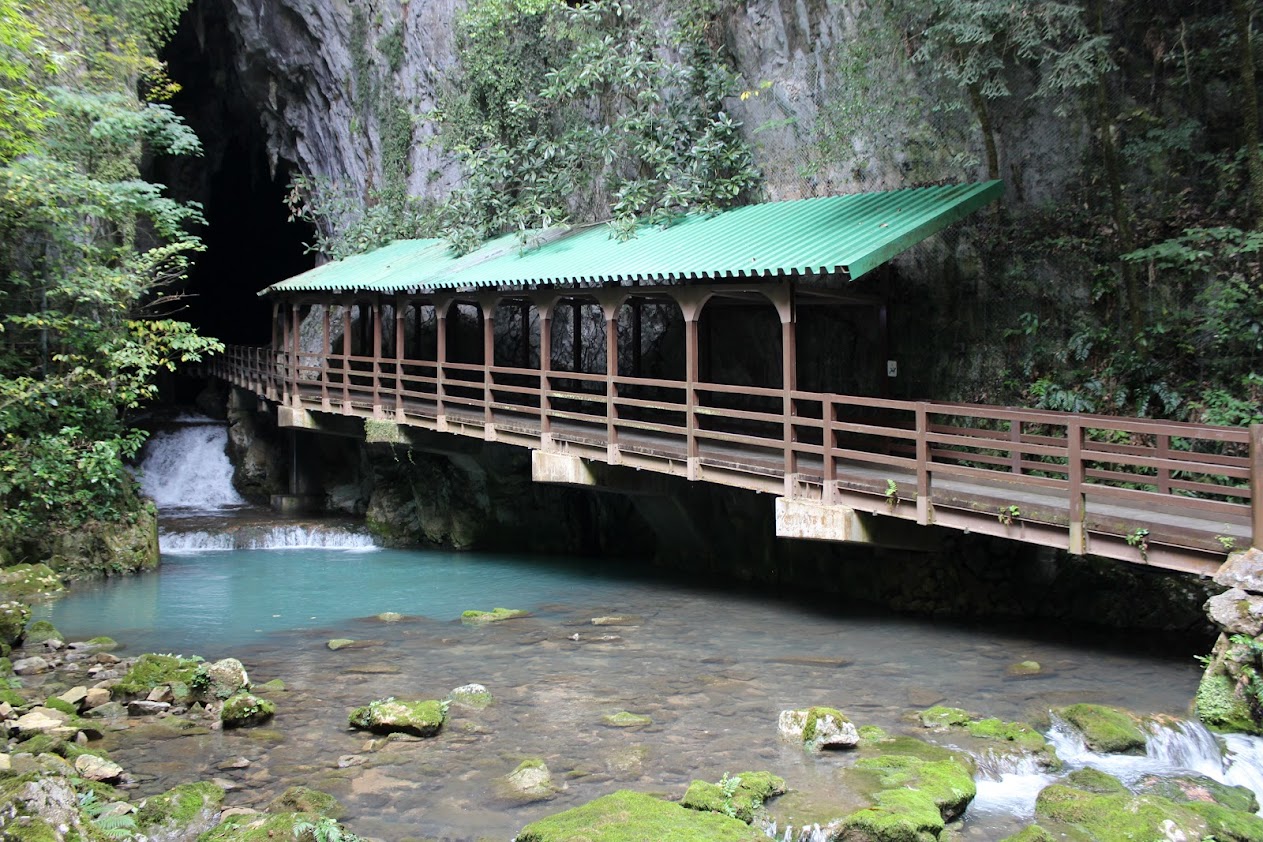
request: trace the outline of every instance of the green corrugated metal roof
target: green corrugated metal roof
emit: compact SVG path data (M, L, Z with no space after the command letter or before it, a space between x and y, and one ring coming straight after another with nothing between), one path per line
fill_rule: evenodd
M542 232L545 244L523 250L515 234L501 237L466 255L454 257L441 239L398 241L372 252L333 262L268 287L261 293L293 291L371 291L385 293L550 285L563 286L630 281L687 282L839 273L854 279L1001 195L1002 182L921 188L758 204L711 214L690 215L668 227L640 226L634 239L618 242L604 225L565 232Z

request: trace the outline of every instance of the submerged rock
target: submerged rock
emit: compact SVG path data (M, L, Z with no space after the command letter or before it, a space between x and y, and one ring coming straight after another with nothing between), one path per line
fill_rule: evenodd
M603 723L611 727L624 728L638 728L647 726L653 723L652 718L648 716L635 714L627 711L621 711L614 714L604 715L602 718Z
M1160 796L1178 803L1214 803L1234 810L1255 813L1259 807L1255 794L1247 787L1229 785L1199 774L1184 773L1173 775L1149 775L1142 778L1135 785L1138 794Z
M581 839L585 842L628 842L634 840L661 842L766 842L766 835L737 819L715 813L692 810L642 793L623 790L597 799L582 806L533 822L522 829L516 836L516 842L570 842Z
M461 623L472 625L478 625L523 617L529 613L525 610L502 608L494 608L490 611L466 610L461 614Z
M860 741L859 733L854 724L842 713L836 709L823 707L813 707L806 709L781 711L778 722L778 731L783 739L800 742L807 750L838 749L854 748Z
M229 698L225 701L221 710L221 720L225 728L247 727L262 724L271 719L275 712L275 703L247 692L239 692Z
M757 812L768 799L784 794L786 790L785 780L766 771L760 772L743 772L732 777L727 776L715 783L698 780L692 781L680 803L684 807L695 810L707 811L735 817L749 824Z
M448 694L447 701L464 707L479 710L484 709L492 703L494 697L484 685L476 683L470 683L453 689Z
M389 698L374 701L365 706L352 710L349 715L349 724L354 728L380 734L401 733L424 737L432 736L438 732L444 722L446 714L446 704L436 700L420 700L408 701Z
M319 790L296 784L269 803L267 810L272 813L283 813L287 812L306 813L335 819L343 814L344 808L334 796Z
M553 781L551 773L544 761L538 758L531 758L521 762L514 771L500 780L499 789L502 796L509 800L526 803L548 800L556 796L557 788Z
M1038 731L1026 723L1018 722L1005 722L997 718L975 718L962 709L936 706L919 712L918 718L922 726L937 731L948 731L964 733L977 739L997 743L996 750L1003 753L1019 753L1033 756L1044 769L1054 770L1061 769L1061 762L1052 747Z

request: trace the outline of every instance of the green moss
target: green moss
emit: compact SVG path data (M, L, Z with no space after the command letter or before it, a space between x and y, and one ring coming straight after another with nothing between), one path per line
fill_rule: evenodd
M50 640L64 640L64 636L49 621L37 620L27 625L23 635L26 644L40 644Z
M308 813L336 819L343 814L344 809L335 797L322 791L299 785L290 787L268 805L267 812L284 813L289 812Z
M7 703L14 707L22 707L28 703L21 694L11 689L0 689L0 703Z
M1042 667L1038 662L1031 660L1027 660L1009 665L1006 669L1006 673L1011 676L1018 677L1023 677L1037 675L1042 672Z
M579 807L529 824L515 837L517 842L646 842L766 842L766 836L737 819L709 812L696 811L637 792L619 791Z
M191 823L204 811L217 812L222 806L225 794L223 789L209 782L198 782L178 785L164 793L146 798L136 814L137 826L143 830L148 830L163 827L183 828Z
M326 644L327 648L333 651L338 651L352 646L355 642L355 640L343 638L330 639Z
M221 712L221 719L225 728L245 727L261 724L270 719L275 713L275 703L247 692L239 692L227 699L223 704Z
M1019 722L1004 722L995 717L968 723L966 729L973 737L1014 743L1022 749L1032 752L1042 752L1047 746L1044 737L1029 725Z
M1217 840L1236 840L1236 842L1263 842L1263 819L1248 811L1231 809L1218 804L1202 803L1193 802L1184 806L1188 809L1206 820L1210 834Z
M849 723L849 719L839 710L827 707L813 707L808 709L803 732L803 743L809 743L815 740L819 719L826 717L833 717L838 724Z
M680 804L689 809L712 812L737 818L749 824L765 801L786 791L784 779L767 772L744 772L715 783L697 780L691 783Z
M971 721L972 717L963 709L940 706L935 706L918 712L918 717L923 727L941 730L956 726L967 726Z
M1017 833L1005 838L1002 842L1056 842L1056 838L1050 833L1037 825L1032 825L1025 828Z
M647 726L652 724L653 720L648 716L635 714L627 711L620 711L620 712L603 716L602 720L607 726L622 728L634 728Z
M1211 728L1222 731L1261 734L1263 730L1253 719L1247 702L1237 691L1235 683L1226 674L1208 672L1202 676L1195 698L1195 711L1200 720Z
M117 648L119 644L113 638L106 636L98 636L90 639L85 642L99 649L112 649Z
M6 842L62 842L62 836L48 823L39 817L23 817L10 821L0 832L0 837Z
M65 739L45 733L39 733L31 736L16 745L15 752L27 752L34 755L45 754L54 754L65 756Z
M1040 823L1056 830L1063 830L1072 836L1102 842L1132 842L1136 840L1195 838L1211 835L1220 840L1263 840L1263 820L1250 814L1211 804L1178 804L1159 796L1136 796L1127 791L1106 793L1088 791L1065 784L1055 784L1044 789L1037 798L1035 816Z
M256 687L259 691L267 693L278 692L286 692L287 688L284 682L280 679L274 679Z
M55 696L45 699L44 706L72 716L78 715L78 708L75 706Z
M15 565L0 570L0 593L4 599L27 601L43 598L64 590L65 585L60 576L44 563Z
M446 699L450 702L465 707L478 710L482 710L489 706L494 700L493 695L481 685L465 685L451 691Z
M1258 802L1253 792L1244 786L1234 786L1216 781L1206 776L1192 773L1184 773L1176 775L1149 776L1141 780L1137 788L1137 793L1156 795L1167 798L1178 803L1214 803L1231 809L1254 813L1258 808Z
M1147 740L1131 715L1120 709L1095 704L1076 704L1056 711L1059 715L1076 728L1082 735L1088 747L1095 751L1110 753L1140 753L1144 751Z
M883 729L877 726L870 725L862 726L857 729L859 734L862 746L886 742L891 739L890 735Z
M976 794L976 786L969 771L955 759L928 761L905 755L885 755L878 757L861 758L854 766L857 771L875 776L878 791L876 801L880 805L883 791L909 789L918 791L932 802L944 820L950 820L962 814Z
M288 842L295 839L294 825L299 822L315 822L320 818L312 814L296 813L281 814L261 816L255 815L234 815L226 819L214 828L198 837L198 842Z
M899 789L878 792L873 806L856 811L843 819L840 839L880 840L878 842L921 842L938 838L946 825L934 802L923 793L915 790Z
M114 685L112 690L116 698L133 698L146 695L156 687L176 683L191 684L198 667L202 662L197 658L183 658L175 655L153 654L144 654L139 657L127 674Z
M400 732L429 737L438 732L446 717L446 704L435 700L406 701L390 698L375 701L351 711L348 718L351 727L386 734Z
M1072 772L1063 779L1062 783L1075 789L1092 793L1104 794L1128 793L1126 786L1117 778L1102 771L1090 768L1084 768Z
M527 616L528 612L523 610L502 608L497 607L490 611L470 610L464 611L461 616L462 623L473 625L478 625L493 622L497 622Z

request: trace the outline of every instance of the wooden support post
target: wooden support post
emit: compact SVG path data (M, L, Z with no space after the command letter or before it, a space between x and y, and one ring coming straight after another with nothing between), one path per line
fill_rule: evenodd
M1022 440L1022 421L1018 419L1012 419L1010 422L1010 441L1015 446L1010 449L1010 458L1011 472L1020 475L1022 472L1022 459L1023 455L1019 447Z
M797 388L796 365L796 326L792 316L790 320L782 324L782 350L783 416L784 460L785 496L790 497L796 495L799 466L798 453L796 447L796 428L793 421L795 410L795 403L792 394Z
M1085 432L1078 419L1073 419L1067 422L1067 429L1069 497L1069 552L1076 555L1084 555L1087 551L1087 544L1085 526L1086 504L1084 482L1084 467L1082 455L1082 449Z
M447 353L447 319L450 302L446 299L435 299L436 327L436 339L437 339L435 368L436 374L436 418L438 431L446 431L446 415L444 403L445 395L445 368Z
M342 362L342 375L343 389L342 412L348 415L350 410L350 381L351 367L350 358L352 350L352 309L354 305L354 300L349 298L344 301L343 307Z
M321 367L320 377L321 381L321 405L323 410L328 411L330 407L328 386L329 382L329 356L331 352L331 303L327 302L322 306L322 326Z
M1158 468L1156 472L1157 476L1156 483L1158 492L1162 494L1171 494L1171 474L1170 469L1164 466ZM1161 459L1167 459L1171 455L1169 434L1159 434L1155 435L1156 454Z
M1250 482L1251 496L1252 534L1252 547L1263 549L1263 424L1251 424L1249 430Z
M372 316L372 361L371 365L372 383L372 410L374 419L384 417L381 402L381 366L383 355L382 307L380 296L374 294L370 309Z
M407 301L402 295L396 295L393 306L394 324L395 391L394 395L396 422L401 423L405 421L404 404L405 383L404 378L405 343L406 339L405 320Z
M932 497L929 444L928 439L929 404L925 402L918 402L915 410L916 446L916 508L917 522L922 525L931 523L932 507Z
M290 301L290 328L291 351L290 382L290 403L296 407L300 405L300 399L298 387L299 381L299 368L300 358L299 354L301 345L300 338L299 305L296 301Z
M836 406L829 397L825 396L822 400L822 415L823 419L822 434L823 451L822 456L822 478L821 501L825 504L831 504L835 501L837 492L837 483L834 450L836 446L836 431L835 426L837 419Z
M556 299L545 299L537 297L534 301L539 317L540 339L539 399L540 449L548 450L552 445L551 422L551 404L549 393L551 387L552 351L552 319Z
M607 461L611 464L618 464L620 460L618 445L618 409L617 405L618 395L617 379L619 374L618 316L627 295L618 289L597 290L594 295L602 310L605 333L605 377Z
M494 380L493 369L495 365L495 311L498 304L498 298L479 298L479 308L482 315L483 339L484 431L484 439L494 440L495 436L493 404L494 400Z
M699 368L698 327L697 314L685 313L685 342L686 346L685 383L686 441L687 475L689 480L696 480L698 476L699 449L696 433L696 386Z

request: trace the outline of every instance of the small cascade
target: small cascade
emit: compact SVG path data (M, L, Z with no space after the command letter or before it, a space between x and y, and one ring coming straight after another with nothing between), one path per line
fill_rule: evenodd
M187 510L212 511L248 505L232 485L233 468L226 454L228 432L226 425L205 417L182 414L174 420L171 428L158 431L149 439L139 471L142 492L154 500L160 510Z
M160 550L165 553L183 553L213 551L271 549L326 549L361 550L375 548L372 538L366 531L345 526L332 526L307 523L303 524L288 524L228 526L214 530L164 531L159 536Z

